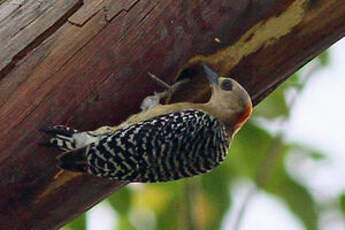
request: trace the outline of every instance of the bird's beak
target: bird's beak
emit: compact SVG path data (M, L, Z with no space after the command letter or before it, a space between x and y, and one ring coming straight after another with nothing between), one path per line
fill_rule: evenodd
M204 63L201 63L202 66L206 74L206 76L208 79L211 85L214 84L218 85L219 83L218 79L219 77L217 73L215 72Z

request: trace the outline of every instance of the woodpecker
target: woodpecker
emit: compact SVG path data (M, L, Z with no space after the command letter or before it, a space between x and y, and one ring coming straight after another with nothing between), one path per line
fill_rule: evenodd
M142 103L143 111L130 117L118 127L105 126L93 131L82 132L65 126L59 125L49 128L45 131L52 136L47 145L58 148L62 153L57 157L58 165L61 169L90 174L99 177L130 182L159 182L170 181L193 176L205 173L216 167L225 159L233 137L249 117L252 111L252 103L250 97L244 88L233 79L221 77L203 62L202 65L203 71L209 81L211 89L211 97L207 103L191 103L185 102L163 105L159 105L159 97L166 94L156 94L147 98ZM148 102L154 102L155 106Z

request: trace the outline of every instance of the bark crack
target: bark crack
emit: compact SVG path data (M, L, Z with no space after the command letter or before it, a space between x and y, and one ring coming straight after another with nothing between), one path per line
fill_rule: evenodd
M105 19L107 22L111 22L113 20L119 15L123 12L127 13L126 14L130 12L132 8L133 9L140 1L141 0L137 0L131 4L128 8L123 8L120 10L114 15L109 18L109 9L106 5L104 8L105 15Z
M148 12L142 17L138 23L138 25L145 21L147 17L148 17L158 4L158 2L156 2Z
M100 10L95 11L87 20L82 23L76 23L68 19L67 22L74 26L80 27L80 28L84 26L86 24L95 16L103 9L98 9ZM107 22L106 19L105 21Z
M29 53L50 37L52 35L62 26L67 22L69 17L75 13L83 4L83 0L79 0L74 7L73 7L64 14L60 19L56 21L53 25L43 32L29 44L14 56L10 62L1 70L0 71L0 80L1 80L6 77L7 74L14 68L15 68L16 64L20 61Z

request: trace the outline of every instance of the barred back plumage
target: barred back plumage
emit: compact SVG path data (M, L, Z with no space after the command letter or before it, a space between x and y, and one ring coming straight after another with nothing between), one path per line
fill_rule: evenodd
M218 166L224 159L228 150L230 142L230 138L225 131L224 125L214 117L202 111L190 109L179 112L159 116L152 119L137 123L118 130L97 142L77 151L85 156L87 160L87 172L96 176L119 180L135 182L155 182L175 180L204 173Z

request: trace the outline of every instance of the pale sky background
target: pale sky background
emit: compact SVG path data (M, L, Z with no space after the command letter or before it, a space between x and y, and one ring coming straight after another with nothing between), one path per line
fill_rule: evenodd
M303 92L298 98L295 105L291 111L291 117L286 128L288 140L305 144L319 150L327 155L327 159L316 162L312 161L303 161L297 166L293 154L287 162L290 173L299 181L309 187L315 199L319 201L335 201L340 194L345 192L345 134L344 130L345 124L345 39L343 38L330 48L330 64L325 68L317 72L308 83ZM287 210L283 201L259 191L252 199L243 217L239 230L305 230L303 224ZM89 211L88 230L113 230L116 223L112 209L105 204L101 204ZM341 213L333 212L322 215L320 223L321 230L345 230L345 221ZM235 211L244 198L246 191L253 186L250 182L239 182L234 191L232 213L238 213ZM229 213L223 224L223 230L231 229L233 222L233 216Z

